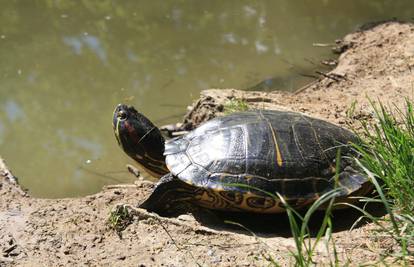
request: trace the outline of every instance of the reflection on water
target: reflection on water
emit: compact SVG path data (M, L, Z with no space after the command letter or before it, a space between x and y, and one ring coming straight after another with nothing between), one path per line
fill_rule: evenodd
M12 100L9 100L4 103L4 112L9 121L12 123L17 122L15 121L25 117L24 112L21 108L16 102Z
M107 63L107 56L98 38L94 36L86 35L85 36L73 37L69 37L67 36L63 37L63 42L72 48L75 54L80 55L82 54L82 50L84 45L92 51L103 63Z
M160 1L49 1L1 1L0 8L0 152L23 184L35 196L54 197L75 196L96 192L105 184L133 181L123 166L130 161L118 148L111 129L111 117L114 106L120 102L133 104L159 124L174 122L203 88L226 87L251 89L255 87L285 90L292 90L311 80L304 75L312 75L320 60L332 57L329 48L313 47L312 43L329 43L366 22L390 18L411 19L414 3L410 0L393 1L389 0L311 1Z

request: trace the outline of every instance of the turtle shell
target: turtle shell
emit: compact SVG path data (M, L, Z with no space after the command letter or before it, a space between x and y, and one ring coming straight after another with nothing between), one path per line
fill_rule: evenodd
M339 146L343 154L349 152L345 144L356 140L355 136L349 131L328 122L313 118L297 113L281 111L260 110L233 114L211 120L184 136L167 141L165 147L166 164L172 174L187 183L199 188L228 193L250 193L256 189L256 194L261 191L273 194L279 193L288 199L312 199L332 187L332 178L335 173L335 159ZM361 181L343 181L347 194L359 188ZM341 159L341 172L348 164L345 159ZM351 179L352 175L345 178Z

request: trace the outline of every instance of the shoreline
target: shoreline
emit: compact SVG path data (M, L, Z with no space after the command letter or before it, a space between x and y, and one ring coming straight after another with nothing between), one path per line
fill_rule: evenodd
M21 189L6 166L0 160L0 252L0 266L62 266L79 264L106 266L153 265L182 266L199 264L205 266L261 266L269 263L266 257L270 256L279 264L288 265L290 261L289 249L294 248L294 240L288 236L289 228L285 232L278 230L262 233L258 237L254 237L239 228L218 226L202 220L195 214L187 214L174 218L161 218L141 210L135 214L131 224L122 231L122 239L107 223L111 211L119 204L135 205L150 193L153 184L139 181L128 187L109 186L96 194L78 198L54 199L41 199L31 197ZM359 128L359 119L374 119L369 99L382 102L388 106L403 107L406 98L414 98L414 23L386 22L346 35L341 43L342 47L346 47L339 57L337 66L309 86L297 93L244 91L233 89L211 89L202 91L200 96L184 119L184 127L194 127L206 120L223 113L223 109L230 100L242 100L252 108L275 109L297 111L347 127ZM384 244L372 237L368 231L375 226L367 224L349 232L342 228L333 235L338 248L339 259L346 263L347 257L353 260L352 264L372 262L378 259ZM317 249L322 263L330 255L323 246Z

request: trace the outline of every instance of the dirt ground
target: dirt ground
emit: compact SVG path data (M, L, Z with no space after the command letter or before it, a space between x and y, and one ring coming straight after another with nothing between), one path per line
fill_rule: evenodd
M290 237L286 215L266 216L244 216L197 211L174 218L163 218L142 210L131 211L133 221L118 235L107 223L111 210L119 204L129 204L133 206L147 197L154 184L139 180L133 185L105 188L99 193L81 198L67 199L37 199L31 197L21 189L4 163L0 160L0 266L69 266L73 265L110 266L257 266L269 265L271 259L283 266L293 264L289 250L294 250L294 240ZM202 92L199 100L185 118L184 126L192 127L207 119L220 114L229 99L243 99L255 108L294 110L347 127L353 125L358 127L358 119L374 117L366 96L374 100L380 100L389 105L402 106L406 97L413 98L414 82L414 24L388 22L347 35L338 45L342 51L336 67L318 80L295 93L268 92L246 92L230 89L223 90L211 89ZM377 261L382 251L390 249L389 242L376 238L369 230L376 227L368 223L352 230L348 230L358 215L349 210L335 212L333 221L336 226L334 236L340 260L344 263L350 260L352 265ZM317 261L326 262L331 253L322 244L317 250ZM241 223L252 230L256 237L239 226L223 223L224 219ZM349 117L349 108L354 105L355 109ZM316 228L320 222L317 217L313 223Z

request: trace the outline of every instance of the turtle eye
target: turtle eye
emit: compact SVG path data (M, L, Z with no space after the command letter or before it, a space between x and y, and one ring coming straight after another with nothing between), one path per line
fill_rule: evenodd
M120 110L117 115L117 117L121 120L125 120L127 117L127 115L125 111L121 110Z

